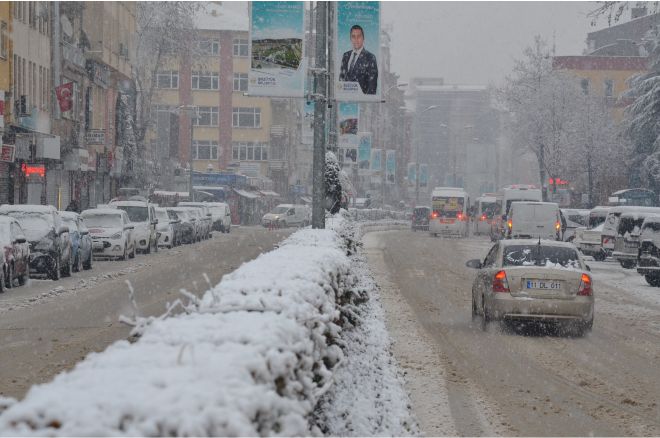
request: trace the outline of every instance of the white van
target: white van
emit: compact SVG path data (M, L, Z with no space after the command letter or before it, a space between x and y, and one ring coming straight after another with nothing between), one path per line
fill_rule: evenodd
M511 202L507 222L507 238L519 239L540 238L545 239L562 240L561 212L557 203L520 201Z
M495 194L490 193L483 194L475 200L475 217L473 218L474 224L474 234L490 234L492 224L497 221L501 214L502 199Z
M262 217L262 225L265 227L277 227L300 226L305 227L311 223L311 210L307 205L287 204L280 204L273 209L273 210Z
M223 202L207 202L208 208L212 216L212 224L213 230L219 231L223 233L229 233L231 228L231 212L230 208L228 204Z
M449 187L437 187L432 191L431 204L432 211L429 223L429 231L432 236L445 235L451 235L465 238L468 234L469 214L468 216L469 200L469 196L463 188Z

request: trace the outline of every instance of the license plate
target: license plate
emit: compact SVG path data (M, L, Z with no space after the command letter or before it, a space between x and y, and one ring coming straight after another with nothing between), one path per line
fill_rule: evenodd
M440 219L440 223L447 224L453 224L455 220L453 219Z
M525 280L525 288L533 290L562 290L562 282L550 280L527 279L529 280Z
M103 242L93 242L92 245L93 249L96 250L103 250L104 246Z

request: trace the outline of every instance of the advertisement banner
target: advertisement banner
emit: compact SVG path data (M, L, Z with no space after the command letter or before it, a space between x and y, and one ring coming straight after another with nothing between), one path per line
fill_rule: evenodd
M407 166L407 175L408 187L415 187L416 181L416 163L408 163Z
M374 1L338 1L336 7L335 34L336 38L335 51L335 95L337 100L352 101L377 102L381 100L381 86L379 75L381 61L380 46L380 2Z
M396 166L396 150L386 150L386 184L395 184Z
M14 162L15 156L15 146L13 145L5 145L3 144L0 150L0 161L9 162Z
M338 124L338 139L339 147L346 148L355 148L358 144L359 114L359 104L355 103L338 103L338 110L337 118Z
M359 169L370 169L371 150L372 144L372 140L371 133L358 133L359 140L358 151L358 161Z
M292 1L254 1L250 3L250 37L249 55L251 62L251 66L248 76L248 94L258 96L297 97L303 97L306 74L306 62L304 50L305 30L305 3Z
M381 171L382 169L382 149L372 149L371 156L371 170L376 171Z
M305 101L303 104L303 116L302 137L301 142L305 145L313 145L314 126L313 128L314 121L315 102L313 101Z
M428 183L428 165L426 164L420 164L419 167L419 186L422 187L427 187Z
M357 163L357 158L358 152L357 148L348 148L344 149L341 149L343 157L343 162L347 164L353 164Z

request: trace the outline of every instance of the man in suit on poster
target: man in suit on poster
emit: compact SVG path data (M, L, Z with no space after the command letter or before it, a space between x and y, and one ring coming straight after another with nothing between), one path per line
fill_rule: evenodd
M364 32L362 27L358 25L352 25L350 32L350 37L353 49L344 53L342 59L340 70L339 81L358 82L363 93L369 95L375 95L377 90L378 72L376 56L364 48Z

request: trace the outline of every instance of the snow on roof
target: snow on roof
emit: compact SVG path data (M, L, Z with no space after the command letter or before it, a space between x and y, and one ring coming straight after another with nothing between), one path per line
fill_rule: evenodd
M195 24L199 30L216 30L245 31L249 31L248 12L248 2L242 1L230 2L205 2L198 12L195 17Z
M112 208L97 208L93 209L90 209L82 211L81 215L85 216L94 215L121 215L123 211L118 209Z
M439 91L443 92L452 91L461 91L465 92L474 91L474 92L487 90L487 86L483 85L460 85L417 85L413 88L417 91L427 92L432 91Z
M520 245L536 245L539 243L539 239L512 239L510 240L501 240L499 244L505 247ZM574 243L545 239L540 240L542 246L553 246L571 248L575 249Z

